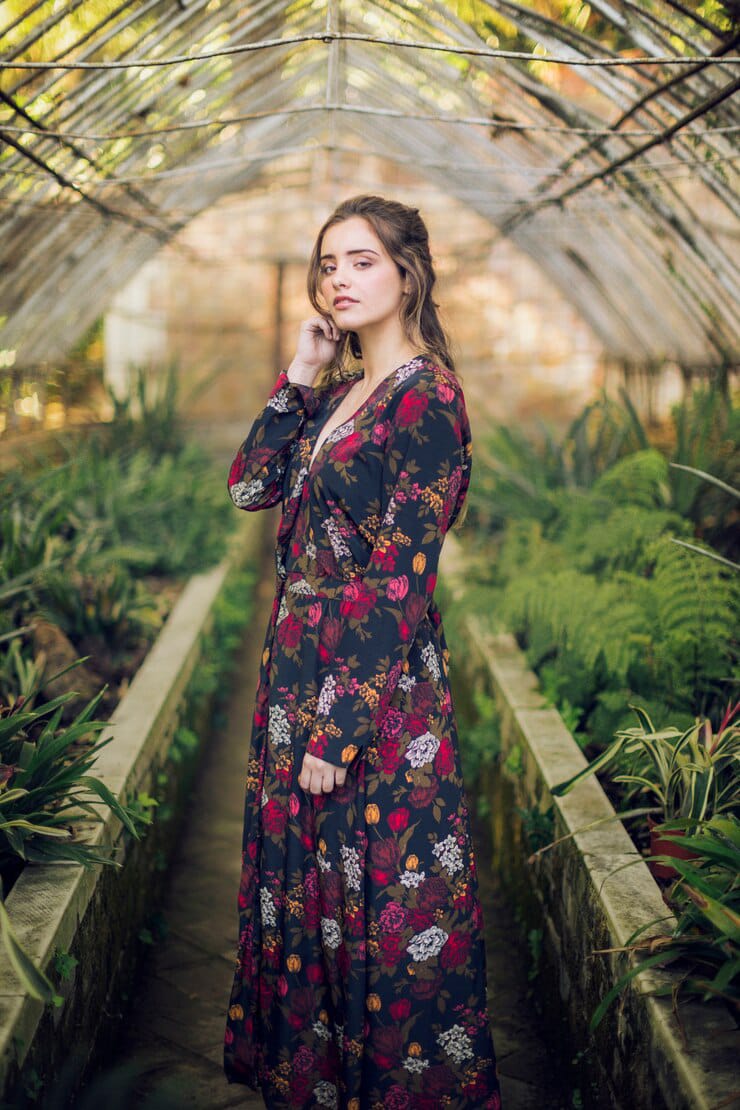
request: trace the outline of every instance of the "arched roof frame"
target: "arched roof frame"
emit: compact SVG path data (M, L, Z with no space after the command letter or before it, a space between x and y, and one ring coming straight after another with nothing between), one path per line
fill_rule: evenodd
M530 5L480 0L297 0L293 3L260 0L248 7L235 0L67 0L5 0L14 18L0 29L0 138L0 348L23 365L38 365L61 356L138 268L195 216L225 195L291 172L308 181L319 150L329 152L328 167L359 149L407 167L480 214L542 267L590 324L612 356L639 364L673 358L689 369L733 365L738 353L737 150L740 35L727 5L658 0L639 5L628 0L534 0Z

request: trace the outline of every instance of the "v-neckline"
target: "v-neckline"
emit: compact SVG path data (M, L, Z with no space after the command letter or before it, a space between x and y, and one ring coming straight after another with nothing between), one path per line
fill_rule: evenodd
M308 474L311 474L331 436L347 423L354 422L365 407L372 401L375 396L396 374L418 358L424 356L416 355L406 362L401 364L383 378L353 413L344 420L316 447L322 432L332 415L336 412L346 393L340 387L336 395L339 399L337 404L330 404L328 413L322 422L313 441L308 466ZM352 386L357 380L362 380L364 376L364 370L362 374L343 383Z

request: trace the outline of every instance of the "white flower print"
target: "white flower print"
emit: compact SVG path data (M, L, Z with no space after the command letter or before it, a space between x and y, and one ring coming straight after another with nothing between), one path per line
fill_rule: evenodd
M407 1057L403 1062L403 1067L411 1073L421 1073L430 1065L428 1060L415 1057Z
M382 527L385 528L393 524L395 518L396 504L395 496L391 495L386 511L381 522Z
M330 918L322 917L321 922L322 936L325 945L332 949L339 947L342 939L340 928L336 920Z
M421 651L421 655L425 665L435 681L439 681L441 677L441 673L436 651L433 644L427 643Z
M324 714L328 715L336 698L336 679L334 675L327 675L323 683L319 696L317 710L319 714Z
M461 850L454 835L451 834L443 840L436 843L432 850L434 855L441 861L442 865L450 875L456 874L463 866L464 862Z
M316 1020L312 1026L314 1033L320 1038L324 1040L331 1040L331 1032L325 1024L319 1020Z
M271 892L263 887L260 891L261 919L263 926L274 926L277 924L274 904Z
M449 934L437 926L432 926L413 937L406 948L415 961L422 961L437 955L447 941Z
M399 879L400 883L408 888L417 888L426 877L426 872L422 872L406 870L400 875Z
M350 419L338 427L326 437L325 442L332 443L337 442L351 434L354 429L354 418L350 418Z
M294 499L299 496L305 479L308 473L307 467L302 466L299 470L289 497Z
M399 677L397 685L406 692L410 691L416 685L416 677L409 674L403 674Z
M304 596L314 596L315 592L312 586L307 582L305 578L301 578L290 583L287 588L292 593Z
M317 551L316 544L312 541L310 541L305 544L305 551L307 555L310 559L315 559Z
M291 728L287 713L283 707L279 705L272 705L269 709L268 732L270 740L274 745L289 744L291 741Z
M313 1090L318 1105L334 1108L338 1106L338 1095L336 1086L328 1081L322 1079Z
M340 848L340 853L343 863L346 884L349 889L356 891L360 891L362 880L362 875L359 863L359 855L357 849L346 845Z
M432 761L440 746L440 740L429 731L415 738L409 743L406 750L405 757L411 764L415 768L419 768Z
M273 396L268 399L267 406L272 408L279 412L288 412L289 387L284 387L276 392Z
M473 1056L473 1050L470 1039L462 1026L456 1024L448 1030L444 1031L437 1036L437 1041L440 1045L452 1058L459 1065Z
M230 493L233 500L237 507L244 508L258 500L264 489L264 484L262 480L258 478L254 478L246 483L242 481L234 483L230 488Z
M284 596L281 596L280 604L278 613L276 621L276 625L280 623L288 614L288 610L285 598Z
M316 858L317 864L320 870L324 872L330 871L332 866L330 861L322 854L318 854Z
M337 524L335 520L330 518L322 521L322 527L327 533L334 553L337 557L342 556L347 556L351 554L350 548L347 546L339 532Z
M424 356L415 356L409 363L401 367L396 371L395 376L396 382L400 384L408 378L420 368L423 364L423 360Z

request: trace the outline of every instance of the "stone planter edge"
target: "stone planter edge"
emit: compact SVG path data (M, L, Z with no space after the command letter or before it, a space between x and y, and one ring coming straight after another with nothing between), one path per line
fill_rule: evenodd
M555 964L551 974L558 979L562 1003L567 1007L574 1049L593 1036L585 1028L596 1003L584 987L584 973L568 974L563 962L567 951L623 946L635 929L660 916L674 920L650 871L619 819L575 835L528 866L525 848L518 863L527 873L546 918L545 949ZM598 1048L616 1038L609 1048L610 1058L602 1059L603 1072L611 1077L612 1097L619 1099L620 1085L636 1067L651 1073L629 1076L633 1090L652 1091L651 1105L663 1103L672 1110L710 1110L723 1104L737 1087L737 1028L721 1003L684 1002L680 1009L682 1032L668 997L650 997L645 992L657 984L677 980L669 970L649 969L637 978L602 1020ZM595 777L587 779L565 797L553 797L549 788L575 773L588 762L557 711L543 700L537 679L511 634L490 632L477 616L465 618L466 637L492 687L501 722L502 760L518 744L522 757L522 776L510 776L519 806L555 807L555 835L565 835L591 821L614 815L614 808ZM609 957L602 966L599 998L621 975L628 966L622 955ZM563 891L571 882L573 891L587 887L595 906L591 915L568 903ZM601 935L584 938L577 933L594 918L599 922ZM640 1053L626 1051L637 1036L642 1041ZM627 863L632 865L611 876L613 869ZM662 930L655 925L645 935L656 935ZM616 1106L638 1103L615 1101Z
M214 605L230 573L238 569L257 553L261 538L260 523L246 515L230 538L226 557L213 569L193 575L176 601L164 625L110 719L102 737L113 736L112 742L103 748L91 770L123 801L129 802L139 791L152 789L151 767L166 756L177 722L177 711L199 657L201 638L210 625ZM69 951L83 918L93 902L102 874L111 867L100 865L88 869L76 864L35 864L23 870L4 902L16 937L33 961L47 973L56 950ZM44 1012L44 1004L25 993L4 949L0 949L0 1093L19 1075ZM87 844L116 845L114 854L124 867L132 839L113 812L104 809L100 821L74 820ZM73 987L68 985L59 988L61 995Z

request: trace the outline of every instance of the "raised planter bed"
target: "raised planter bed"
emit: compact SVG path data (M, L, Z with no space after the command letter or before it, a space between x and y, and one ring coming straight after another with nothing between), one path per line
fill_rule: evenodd
M505 887L518 906L524 931L533 930L542 938L536 985L557 1050L571 1059L583 1106L591 1110L717 1110L740 1104L737 1064L740 1048L737 1024L724 1004L682 1000L676 1017L669 997L648 997L646 991L659 983L676 981L671 969L642 972L612 1006L593 1034L588 1029L589 1019L605 994L636 958L620 953L592 956L593 950L622 947L637 928L660 916L669 929L673 919L658 886L621 822L615 820L574 836L527 864L530 853L518 808L554 812L553 836L563 836L590 822L615 814L602 786L592 777L562 798L553 798L549 788L580 770L587 761L557 711L545 703L535 676L511 635L490 633L479 618L469 615L463 623L470 667L465 681L482 682L495 699L501 732L501 756L484 767L475 791L490 802L492 865L501 875ZM631 866L611 875L616 868L629 862ZM660 933L656 925L646 935Z
M64 1000L63 1007L47 1006L26 994L4 952L0 952L0 1092L5 1105L19 1105L48 1089L63 1068L81 1075L119 1017L125 990L140 956L143 935L156 913L161 876L176 841L178 823L206 734L211 700L198 700L198 720L192 720L191 695L200 678L198 666L219 599L233 589L248 562L258 560L263 522L247 515L233 537L226 557L215 569L193 576L176 602L164 626L110 720L111 743L103 749L92 770L122 801L133 801L142 791L159 798L153 822L136 841L112 813L104 811L101 821L74 821L89 843L113 845L122 867L100 866L88 870L76 864L30 865L22 871L5 902L17 938L36 964L48 973ZM78 961L69 979L61 980L53 968L57 953L69 953ZM182 723L197 733L200 744L179 745L178 728Z

